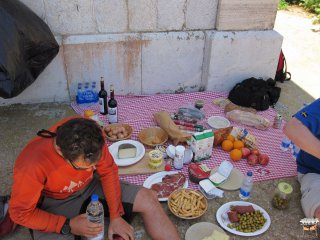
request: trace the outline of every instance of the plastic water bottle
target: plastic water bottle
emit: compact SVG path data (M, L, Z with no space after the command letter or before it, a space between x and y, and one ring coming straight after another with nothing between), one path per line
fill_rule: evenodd
M86 212L87 218L90 222L102 224L103 228L102 232L100 233L96 236L91 238L86 238L89 240L100 240L104 239L104 212L103 205L99 202L98 197L98 195L94 194L91 197L91 201L88 206Z
M291 141L286 135L282 140L281 145L280 143L280 148L282 151L286 151L290 148L291 142Z
M82 84L83 83L78 83L77 92L76 101L79 105L80 104L84 103L83 93Z
M300 148L294 144L293 143L292 152L294 159L296 159L300 151Z
M247 200L250 196L251 191L253 186L253 173L250 171L248 171L247 174L244 179L242 185L240 189L239 197L243 200Z
M84 86L83 95L84 103L89 103L89 94L90 96L89 87L89 82L85 82Z
M93 102L98 102L99 98L97 89L96 88L96 82L94 82L96 81L92 82L91 89L92 87L93 98Z

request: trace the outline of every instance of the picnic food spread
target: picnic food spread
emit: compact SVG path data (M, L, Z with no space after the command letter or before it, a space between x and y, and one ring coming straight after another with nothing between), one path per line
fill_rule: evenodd
M175 109L163 98L159 107L144 109L139 114L133 109L127 108L121 112L123 106L122 97L118 97L119 117L119 124L129 125L131 132L121 126L116 127L111 124L104 127L108 141L117 141L127 138L137 139L144 144L146 154L140 157L135 147L127 144L120 144L117 149L117 164L120 169L135 166L142 158L146 159L146 163L140 170L139 175L121 176L121 178L140 184L147 180L147 174L158 172L163 173L161 178L147 187L157 191L158 198L168 200L168 207L175 216L186 219L196 218L205 213L208 205L207 199L223 197L222 189L232 191L237 190L242 183L243 175L248 170L253 170L255 179L260 180L274 173L268 168L274 165L274 153L264 146L267 140L262 136L269 131L279 131L269 127L274 115L270 117L260 113L253 109L240 107L232 103L227 103L228 107L223 111L207 114L207 108L216 108L212 103L198 97L194 97L194 103L177 105ZM260 234L257 230L266 227L261 221L266 221L265 216L260 214L256 208L244 211L237 207L228 209L232 226L238 232ZM219 166L225 160L233 166L232 171L225 175L223 181L219 184L214 185L215 178L209 176L216 173ZM184 159L182 165L174 165L175 149L177 145L183 146L184 152L183 156L189 155L192 161ZM285 206L287 201L275 194L272 200L273 206L280 209ZM125 162L129 158L135 158L134 165L121 165L120 160ZM152 105L144 98L134 100L142 102L138 104ZM168 174L172 169L177 169L178 173ZM208 123L208 119L214 119L213 123L213 127ZM191 189L185 189L189 180ZM202 190L199 184L200 181L204 181ZM163 110L167 104L169 111ZM142 118L138 123L137 115ZM99 116L105 120L108 116ZM254 219L260 219L260 223ZM193 190L200 189L202 192ZM192 152L187 154L187 150ZM155 172L150 172L151 168Z

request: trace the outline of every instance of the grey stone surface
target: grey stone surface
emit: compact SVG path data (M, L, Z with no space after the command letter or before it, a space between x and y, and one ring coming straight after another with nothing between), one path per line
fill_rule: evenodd
M207 34L207 40L211 42L211 53L209 65L207 90L216 91L230 91L235 84L247 78L254 77L266 79L274 77L279 59L278 54L280 52L282 41L282 36L275 31L239 31L235 32L231 31L209 31Z
M94 9L95 13L94 17L96 18L99 33L114 32L125 32L129 29L128 28L127 5L126 0L94 0Z
M201 29L214 29L215 27L215 23L217 12L217 10L218 0L187 0L186 19L186 29L192 29L196 30Z
M162 31L171 30L181 30L185 21L184 12L185 6L186 1L184 0L168 1L170 0L158 0L158 30Z
M157 1L155 0L128 0L129 22L129 29L132 31L155 31L157 27Z
M97 33L97 25L94 16L93 0L74 0L76 1L59 0L53 1L49 0L45 0L45 5L46 17L48 24L53 32L53 33L58 35L80 34Z
M220 31L231 30L270 30L273 28L276 15L277 9L278 0L271 0L267 1L261 0L220 0L219 3L217 16L216 29Z
M141 53L142 45L147 44L144 40L143 42L138 34L113 34L109 35L99 35L91 36L90 39L79 36L66 38L64 48L65 60L70 94L72 98L76 95L77 83L82 82L86 82L99 81L101 76L105 77L105 85L108 90L109 88L109 84L114 84L117 94L123 95L130 94L141 94Z
M169 33L150 33L142 35L144 41L151 41L142 48L142 94L171 93L172 93L181 87L187 92L200 90L201 72L203 58L204 40L204 36L203 32L171 32Z

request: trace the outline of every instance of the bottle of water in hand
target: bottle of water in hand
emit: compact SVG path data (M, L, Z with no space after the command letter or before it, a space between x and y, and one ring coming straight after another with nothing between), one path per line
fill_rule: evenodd
M253 185L253 177L252 179L253 173L250 171L248 171L245 177L244 177L242 186L241 186L239 195L240 199L245 200L247 200L250 196Z
M97 236L90 238L86 238L89 240L103 240L104 238L104 212L103 205L99 202L98 197L98 195L94 194L91 197L91 201L87 207L86 213L87 217L87 218L90 222L97 223L101 224L103 227L103 229L101 233L100 232Z

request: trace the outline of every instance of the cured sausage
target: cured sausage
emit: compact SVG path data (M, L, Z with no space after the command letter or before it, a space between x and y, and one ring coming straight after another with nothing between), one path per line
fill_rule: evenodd
M239 214L250 213L255 211L255 210L252 205L247 205L249 206L232 206L231 210L237 212Z
M235 223L235 222L239 222L238 213L235 211L229 211L227 214L230 221L230 222Z

